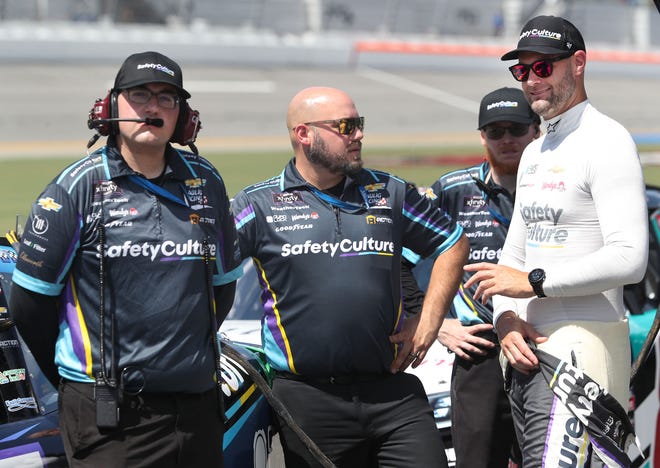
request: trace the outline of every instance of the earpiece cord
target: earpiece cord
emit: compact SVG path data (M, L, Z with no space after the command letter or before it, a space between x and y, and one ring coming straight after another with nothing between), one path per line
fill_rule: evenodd
M116 361L114 341L115 339L115 326L113 314L110 315L111 325L111 330L110 335L111 343L110 370L106 375L106 349L105 345L106 337L106 319L105 308L106 304L105 295L105 243L104 210L104 189L98 181L101 198L98 230L99 242L99 320L100 324L99 333L99 341L100 369L97 375L97 380L101 380L105 384L114 389L117 389L116 374Z
M214 354L214 363L216 378L216 386L218 405L218 409L223 420L225 419L224 408L224 398L222 390L222 375L221 352L219 348L216 331L217 326L216 315L214 304L215 300L212 281L212 271L213 267L211 262L210 247L207 236L205 236L203 242L203 258L205 269L205 276L208 294L210 322L210 332Z
M101 190L101 210L98 229L99 241L99 319L100 323L99 338L100 368L97 378L110 387L115 388L115 383L113 379L114 355L114 346L111 347L111 369L106 376L106 350L105 348L106 332L105 295L105 235L103 211L103 190ZM111 340L114 339L113 327L111 324Z
M505 226L509 226L511 221L510 219L494 209L490 206L489 200L494 193L494 190L485 183L485 182L471 174L470 175L472 179L482 192L482 196L484 200L486 207L491 215L499 222ZM486 180L489 180L491 176L491 172L489 171L486 177Z

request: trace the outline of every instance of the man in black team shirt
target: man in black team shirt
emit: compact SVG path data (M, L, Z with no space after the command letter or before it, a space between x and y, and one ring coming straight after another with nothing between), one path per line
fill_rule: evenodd
M477 165L445 174L433 184L427 195L433 204L450 215L463 229L470 242L469 263L482 262L496 263L505 240L512 213L517 170L523 150L533 140L539 136L540 119L531 109L520 89L502 88L485 95L481 101L478 122L481 142L485 149L486 159ZM438 336L439 341L456 355L451 382L452 435L458 468L507 467L512 446L517 451L511 412L498 359L499 347L492 323L492 302L484 304L472 298L477 285L466 289L462 282L452 304L449 316L443 323ZM406 309L413 312L420 307L415 302L415 283L407 281L410 264L404 260L403 272L405 289ZM472 275L466 272L464 282Z
M433 342L461 278L469 247L460 227L434 207L409 184L385 172L363 169L361 154L364 123L349 95L335 88L314 87L302 90L290 102L286 121L295 156L280 175L242 190L232 203L242 257L253 257L261 283L264 314L262 334L267 360L276 373L272 389L291 412L296 421L337 466L361 468L368 466L427 467L446 466L447 461L421 381L402 370L420 363ZM430 289L420 315L404 322L400 280L401 252L404 247L423 257L436 257ZM282 426L281 437L287 467L318 466L294 433Z
M235 281L242 272L236 253L236 233L224 184L216 169L203 157L171 146L170 141L178 141L189 112L181 69L176 62L157 52L149 51L130 55L121 66L108 97L111 121L107 145L69 166L48 184L34 205L20 247L18 262L14 274L10 310L21 334L47 377L59 390L59 421L69 467L222 467L223 418L217 389L216 330L233 303Z

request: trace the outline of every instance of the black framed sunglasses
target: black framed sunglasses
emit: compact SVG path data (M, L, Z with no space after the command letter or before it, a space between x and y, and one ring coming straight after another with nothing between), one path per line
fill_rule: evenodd
M345 118L333 120L323 120L319 121L305 122L304 125L315 126L321 124L326 124L331 126L337 128L339 134L346 135L351 135L357 127L362 131L364 131L364 117L356 117L354 118Z
M546 59L538 60L530 64L523 64L519 63L508 68L516 81L523 82L527 81L531 69L539 78L548 78L553 72L553 63L570 57L574 54L572 53L568 55L563 55Z
M487 126L483 128L483 130L487 138L491 140L499 140L504 137L505 133L508 131L509 134L514 137L521 137L527 134L529 130L530 125L521 123L513 123L510 127L496 126Z
M179 96L171 92L165 92L155 93L147 88L141 87L133 87L125 90L127 96L129 101L135 104L145 104L149 102L153 96L156 96L158 105L163 108L168 109L174 109L179 102Z

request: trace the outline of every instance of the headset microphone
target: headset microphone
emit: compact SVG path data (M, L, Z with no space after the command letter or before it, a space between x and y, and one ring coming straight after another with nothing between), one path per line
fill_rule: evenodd
M111 122L118 122L122 121L135 122L140 122L157 127L162 127L164 123L163 119L157 118L132 119L128 118L89 118L87 124L89 129L98 129ZM102 131L93 135L88 142L87 147L88 149L95 144L99 137L106 133Z
M97 98L93 106L89 112L87 124L89 129L95 129L96 133L89 139L87 146L88 150L101 136L106 136L118 133L118 127L116 123L121 121L138 122L157 127L163 127L164 123L163 119L155 118L134 119L117 117L117 93L110 90L104 98ZM182 101L175 129L169 141L177 144L189 146L192 152L197 154L197 149L194 144L198 133L202 127L198 111L192 109L186 101Z
M157 127L162 127L164 123L163 119L157 118L146 118L142 119L134 118L136 119L126 118L102 118L96 119L90 118L88 121L88 128L91 129L97 128L101 125L106 123L115 122L137 122L144 123Z

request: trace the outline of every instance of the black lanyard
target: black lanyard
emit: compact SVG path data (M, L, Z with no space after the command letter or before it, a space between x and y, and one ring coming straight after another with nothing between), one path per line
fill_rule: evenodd
M487 185L487 184L491 177L491 170L489 170L485 178L485 181L480 180L479 178L472 175L471 176L474 181L480 189L485 203L486 207L493 218L502 224L507 227L510 225L511 220L507 217L490 206L489 199L493 193L493 189Z

